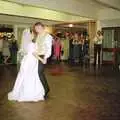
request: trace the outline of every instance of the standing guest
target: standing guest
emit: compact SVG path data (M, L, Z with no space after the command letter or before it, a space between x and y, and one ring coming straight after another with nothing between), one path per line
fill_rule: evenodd
M53 43L54 55L57 62L60 62L61 55L61 51L62 47L61 42L59 37L56 37Z
M12 38L11 49L11 54L12 64L16 64L17 62L17 55L18 47L16 39L15 41L15 36L13 34Z
M73 54L74 62L77 63L79 62L80 51L79 47L80 43L78 33L75 33L73 40Z
M89 35L87 35L84 42L84 48L83 46L84 52L85 56L87 54L88 56L89 50L89 43L90 45Z
M53 62L54 54L54 43L53 45L55 38L56 37L52 34L50 35L53 37L52 44L51 56L48 58L47 63L51 64Z
M12 46L12 40L9 40L9 45L10 57L11 61L12 59L12 48L11 50Z
M101 61L102 40L103 41L103 36L101 31L97 31L97 33L94 39L94 66L96 66L96 63L98 63L99 68L100 67L100 61ZM97 59L97 56L98 56L98 59ZM98 61L97 61L98 60Z
M85 40L83 34L81 34L80 37L80 43L79 47L80 51L80 64L83 65L84 53L84 42Z
M69 32L65 33L65 36L63 40L64 48L64 52L63 57L64 55L64 60L68 60L69 56L69 33L67 33Z
M7 37L4 37L3 40L3 52L4 60L4 64L8 64L8 60L10 57L10 56L9 43Z
M71 33L69 37L69 60L71 64L73 61L73 45L74 47L73 42L73 34Z
M0 65L3 61L3 39L0 35Z
M90 61L89 48L90 43L89 36L90 35L86 35L84 43L83 52L84 50L84 63L86 67L88 66Z

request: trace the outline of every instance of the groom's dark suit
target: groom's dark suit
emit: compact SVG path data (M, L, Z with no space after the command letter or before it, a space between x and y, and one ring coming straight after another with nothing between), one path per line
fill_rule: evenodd
M52 36L48 34L44 34L43 36L38 37L37 42L36 40L38 47L38 53L41 58L45 58L46 59L50 57L51 56L52 42ZM50 89L49 90L49 86L46 79L44 72L44 67L45 65L40 61L39 60L38 69L38 73L43 86L45 91L45 97L46 97Z
M45 97L46 97L50 89L49 90L49 86L46 79L44 72L44 67L45 65L40 61L39 60L38 72L39 76L45 91Z

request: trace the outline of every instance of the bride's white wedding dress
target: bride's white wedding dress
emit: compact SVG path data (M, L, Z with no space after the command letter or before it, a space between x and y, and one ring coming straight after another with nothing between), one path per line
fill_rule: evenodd
M24 101L33 101L38 102L36 101L44 100L44 98L45 92L42 84L38 75L38 60L34 57L32 53L36 50L36 44L34 43L30 43L28 46L27 53L23 58L22 63L21 61L20 71L18 73L17 77L13 90L9 93L8 94L8 100L13 100L21 102Z

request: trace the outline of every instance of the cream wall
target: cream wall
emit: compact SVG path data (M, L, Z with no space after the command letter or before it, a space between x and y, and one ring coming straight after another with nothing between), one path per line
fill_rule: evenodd
M98 19L101 20L109 20L116 19L120 19L120 11L115 10L111 8L105 8L107 9L100 10L98 14Z
M100 21L101 28L102 27L120 27L120 19L115 19L117 20L104 20Z
M98 20L96 22L96 31L101 30L102 29L101 22L102 21Z
M45 29L45 31L51 34L52 34L54 30L52 26L46 26Z
M104 27L120 27L120 19L115 19L111 20L99 20L95 23L97 24L97 29L95 30L100 30Z
M115 9L110 8L106 8L101 10L98 12L98 17L99 21L98 19L99 22L97 22L98 28L102 27L100 28L105 27L116 27L120 26L120 11ZM113 5L113 6L116 5L116 6L120 4L120 0L118 1L119 0L111 1L111 2L107 0L103 1L106 2L104 1L109 2L109 4L115 3ZM104 0L100 0L98 1L102 1Z

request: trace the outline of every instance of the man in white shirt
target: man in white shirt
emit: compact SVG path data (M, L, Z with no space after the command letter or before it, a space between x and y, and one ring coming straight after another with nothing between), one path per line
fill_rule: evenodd
M40 58L41 57L44 61L44 63L47 63L47 59L51 56L52 48L52 36L49 34L45 32L45 28L43 24L41 22L37 22L36 24L35 22L34 29L34 30L36 37L35 36L37 46L38 46L37 52ZM45 100L47 96L47 95L49 91L49 87L45 76L44 73L44 64L40 61L39 60L38 72L39 76L45 90Z
M97 34L96 37L94 38L94 66L96 66L96 63L98 63L98 66L100 66L100 61L101 61L102 40L103 41L103 36L101 31L97 31ZM98 59L97 59L97 56L98 56ZM98 61L97 60L98 60Z

